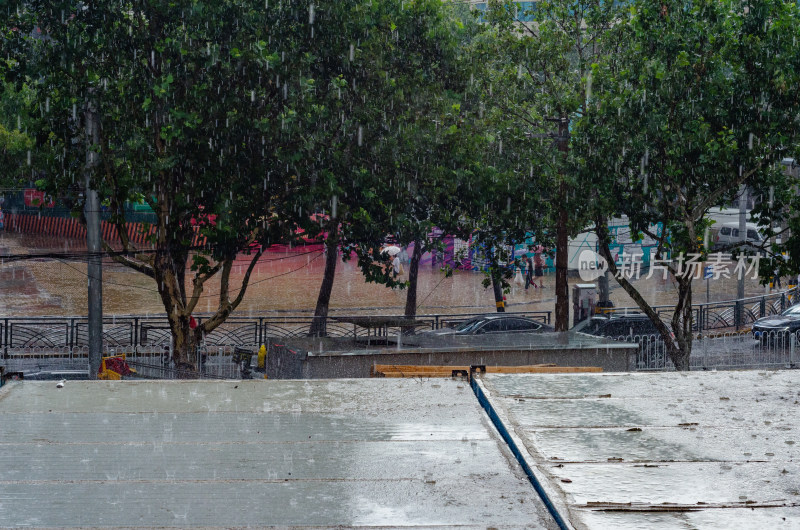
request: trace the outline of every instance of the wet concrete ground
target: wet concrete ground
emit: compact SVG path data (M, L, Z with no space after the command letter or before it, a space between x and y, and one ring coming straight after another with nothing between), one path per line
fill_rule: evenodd
M67 381L61 390L52 382L13 382L0 389L0 425L14 427L0 429L0 527L88 527L317 528L362 527L552 529L557 527L514 459L481 410L467 382L454 380L372 380L320 381L119 381Z
M82 315L86 313L87 282L85 262L66 259L40 259L0 264L0 316ZM265 253L255 270L243 302L237 311L240 315L274 311L314 310L324 267L324 257L321 252L299 249L291 253ZM449 278L438 268L428 265L421 268L418 291L419 313L494 312L493 290L482 287L483 273L458 270ZM161 314L163 309L154 281L125 267L106 261L104 269L104 314ZM400 313L405 305L406 291L388 289L381 285L366 283L355 264L339 262L330 304L332 310L367 310L374 313ZM51 237L0 232L0 256L37 252L76 252L85 248L83 242ZM526 289L513 282L506 301L508 310L554 310L554 276L544 276L544 289ZM667 304L676 298L673 282L654 277L650 279L640 279L635 284L652 303ZM710 301L736 298L736 279L710 281ZM197 312L214 311L217 302L218 284L212 281L208 285L198 306ZM612 278L611 300L619 307L635 305ZM243 256L234 269L232 283L237 286L247 266L247 257ZM765 294L765 288L749 278L746 283L746 295L751 296ZM706 301L705 281L696 281L694 303ZM584 283L578 278L571 278L570 283Z
M735 529L798 528L800 521L798 410L800 371L703 372L658 374L484 375L479 382L495 410L561 513L577 528L600 529Z

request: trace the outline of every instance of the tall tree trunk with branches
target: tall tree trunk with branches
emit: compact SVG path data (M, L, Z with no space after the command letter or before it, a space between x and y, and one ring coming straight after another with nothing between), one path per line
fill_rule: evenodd
M326 252L326 258L323 279L318 296L317 303L315 309L314 318L309 331L309 336L326 336L327 319L331 294L335 276L335 272L339 257L338 254L338 226L336 221L332 222L325 242Z
M414 242L414 247L409 265L409 283L404 314L407 317L415 317L417 312L417 291L419 267L423 251L422 241L418 240Z

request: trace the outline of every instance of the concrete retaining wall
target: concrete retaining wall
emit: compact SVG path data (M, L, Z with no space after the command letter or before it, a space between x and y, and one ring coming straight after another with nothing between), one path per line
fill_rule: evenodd
M371 368L376 364L466 366L475 365L500 366L516 366L552 363L561 366L599 366L606 372L621 372L633 370L638 346L624 343L608 343L596 346L558 349L510 348L497 349L485 348L389 349L362 351L335 352L325 351L325 346L332 346L326 339L301 339L278 347L270 345L268 356L267 375L271 379L305 378L309 379L370 377Z

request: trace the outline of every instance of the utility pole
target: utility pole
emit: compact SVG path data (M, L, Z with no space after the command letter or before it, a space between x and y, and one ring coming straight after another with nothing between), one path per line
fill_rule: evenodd
M742 185L740 190L739 201L739 239L743 244L739 251L744 252L744 246L747 236L747 213L748 191L746 185ZM744 286L745 275L744 271L740 271L737 286L737 300L735 314L736 327L737 329L742 325L743 309L743 304L741 301L745 295L745 284Z
M97 191L91 187L92 174L98 163L98 155L94 149L99 143L99 127L96 110L90 101L85 114L86 141L87 145L85 176L85 205L84 212L86 220L88 256L87 260L88 272L88 319L89 355L89 375L90 379L96 379L101 364L102 352L102 334L103 330L102 315L102 266L100 221L99 214L100 206Z
M556 299L555 308L555 331L567 331L569 326L568 249L568 225L569 215L566 204L568 189L562 175L562 180L560 184L558 199L558 224L556 228L556 256L555 265L556 269L555 282ZM563 165L566 159L569 147L569 118L561 118L558 122L558 150L564 155Z

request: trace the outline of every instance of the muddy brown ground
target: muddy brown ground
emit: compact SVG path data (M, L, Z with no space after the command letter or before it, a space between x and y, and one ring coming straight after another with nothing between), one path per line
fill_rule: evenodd
M0 316L86 315L87 280L85 263L69 259L44 259L10 262L1 256L38 252L75 252L85 248L83 242L50 237L0 233ZM299 249L291 253L265 253L255 270L245 297L237 313L252 314L276 311L313 310L323 274L324 260L321 252ZM480 272L458 271L448 278L439 268L428 265L421 267L418 290L419 313L440 313L494 311L493 291L482 286L483 276ZM163 311L154 280L109 261L104 263L103 304L105 314L159 314ZM356 264L339 262L331 298L331 310L355 309L379 313L399 313L404 309L406 291L365 282ZM507 298L508 310L554 310L553 276L544 276L545 289L527 289L513 283ZM673 281L654 278L642 279L636 283L649 301L667 305L676 297ZM710 282L711 301L736 298L736 279L721 279ZM210 281L196 311L205 312L215 310L219 283ZM632 302L612 278L612 300L618 306L633 306ZM247 257L243 256L234 269L232 284L238 286L247 265ZM764 294L765 288L749 278L745 287L748 297ZM695 303L706 301L706 282L697 281L694 294ZM570 283L583 283L575 277Z

